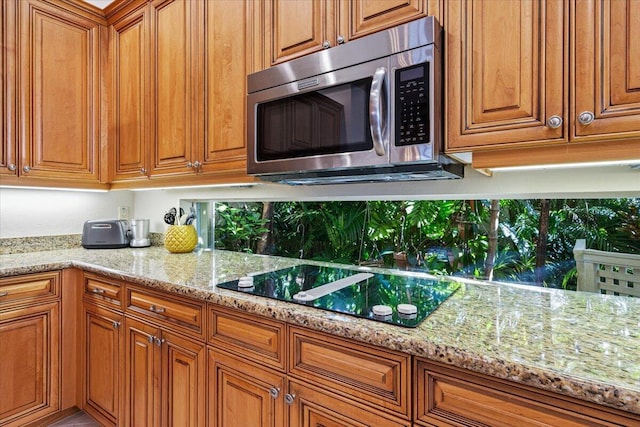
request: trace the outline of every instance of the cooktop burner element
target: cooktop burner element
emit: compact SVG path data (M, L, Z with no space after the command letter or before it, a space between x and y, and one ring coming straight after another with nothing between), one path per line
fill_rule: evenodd
M325 267L305 264L270 272L251 274L236 280L216 285L222 288L323 309L407 327L416 327L441 304L459 288L460 283L445 279L419 277L391 274L382 274L345 268Z

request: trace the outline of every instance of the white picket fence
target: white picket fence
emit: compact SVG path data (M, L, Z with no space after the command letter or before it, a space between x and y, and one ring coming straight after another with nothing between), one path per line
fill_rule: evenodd
M578 239L573 249L577 272L577 290L625 296L640 297L640 255L600 251L586 248L586 243L584 239Z

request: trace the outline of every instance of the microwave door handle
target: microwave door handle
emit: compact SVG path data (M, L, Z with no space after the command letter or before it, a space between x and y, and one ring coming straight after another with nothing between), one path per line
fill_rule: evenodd
M374 74L370 91L369 102L370 128L372 138L375 152L379 156L384 156L386 152L384 144L384 104L383 106L384 99L382 91L386 73L386 69L383 67L379 67Z

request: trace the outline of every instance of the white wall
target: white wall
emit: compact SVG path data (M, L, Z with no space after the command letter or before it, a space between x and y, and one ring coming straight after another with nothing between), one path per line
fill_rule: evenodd
M496 172L493 177L486 177L467 167L464 179L459 180L294 187L272 184L260 184L255 186L187 188L140 191L117 191L106 193L11 189L0 188L0 237L14 237L81 233L85 219L117 218L117 206L131 206L131 218L150 218L150 232L163 233L166 229L163 219L164 213L181 203L187 209L191 200L217 200L221 201L242 200L376 200L515 198L591 198L640 197L640 170L632 169L627 166L605 167L562 169L546 169L531 171Z
M91 219L117 218L117 206L128 206L134 211L134 194L128 191L104 192L17 189L0 187L0 238L74 234L80 234L85 221Z

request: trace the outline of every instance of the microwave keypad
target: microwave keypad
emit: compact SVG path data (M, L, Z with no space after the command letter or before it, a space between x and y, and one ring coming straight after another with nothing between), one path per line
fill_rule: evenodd
M429 90L427 79L428 70L424 63L416 67L396 71L396 109L397 113L396 118L396 145L409 145L425 143L429 142Z

